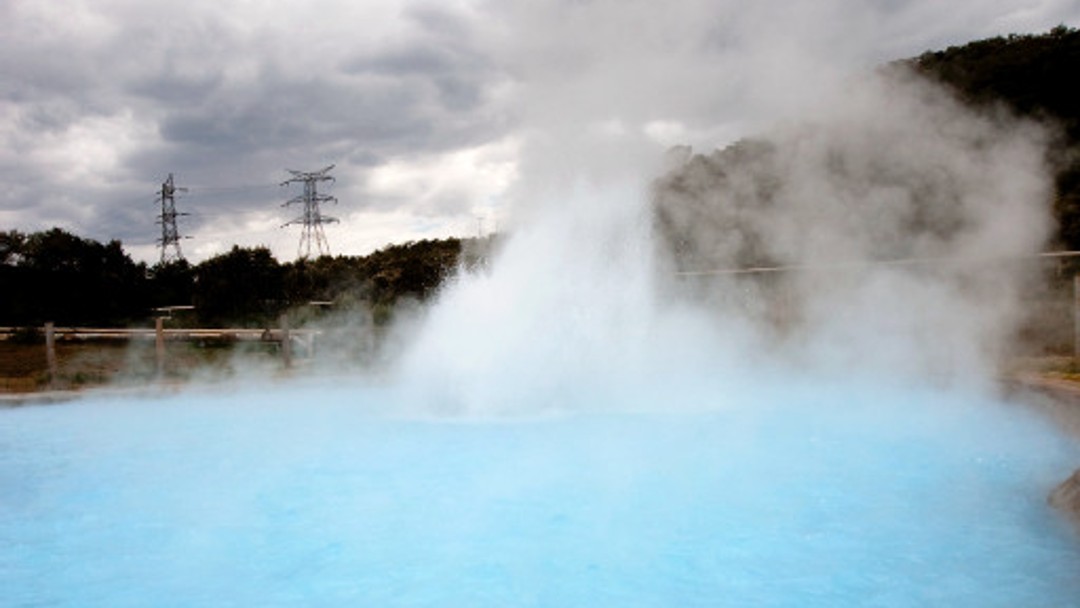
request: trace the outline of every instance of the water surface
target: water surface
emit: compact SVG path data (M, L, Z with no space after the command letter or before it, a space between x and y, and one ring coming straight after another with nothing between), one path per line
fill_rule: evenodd
M498 419L420 417L401 414L397 396L386 390L305 388L154 400L108 399L0 411L0 584L7 606L749 606L999 606L1074 605L1080 595L1080 542L1045 502L1045 495L1079 462L1076 447L1018 407L920 392L891 396L833 391L715 407L681 408L677 400L647 408L577 408L541 417Z

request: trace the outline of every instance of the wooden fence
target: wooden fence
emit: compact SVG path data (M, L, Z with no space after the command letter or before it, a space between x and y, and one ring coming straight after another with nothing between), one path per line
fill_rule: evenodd
M164 318L155 318L155 328L117 328L59 327L47 322L40 331L44 337L47 365L50 376L56 378L58 370L56 347L57 341L96 341L101 340L154 341L157 367L159 373L164 369L166 357L165 342L170 341L193 341L210 340L232 342L266 342L279 344L284 367L291 367L296 346L300 347L309 357L314 353L315 341L321 330L290 328L287 319L283 315L278 328L224 328L168 329L164 327ZM0 327L0 340L13 339L27 328Z

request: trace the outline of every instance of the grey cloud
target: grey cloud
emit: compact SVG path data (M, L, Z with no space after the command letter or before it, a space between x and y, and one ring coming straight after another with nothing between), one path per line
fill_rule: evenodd
M430 4L417 4L407 8L404 15L414 23L429 36L448 39L467 40L475 33L467 21L460 14L446 8Z
M160 103L168 105L185 103L191 100L204 99L220 89L225 83L223 74L219 71L208 71L202 74L178 74L167 71L160 74L138 78L133 81L129 88L130 93L137 96L146 98L155 103Z
M486 120L482 114L471 116L465 111L452 121L443 121L448 110L437 105L433 108L424 86L408 82L388 81L353 83L321 78L303 82L275 78L262 82L255 88L233 94L221 94L192 108L178 109L162 118L161 133L166 141L174 144L195 145L222 153L249 154L268 147L291 148L321 148L346 140L377 151L399 153L410 149L423 150L445 149L468 143L477 133L487 136Z
M342 64L342 70L347 74L363 77L372 75L392 78L421 88L425 84L435 87L439 93L438 101L446 109L454 111L472 111L483 103L486 89L507 78L488 57L456 40L424 39L401 47L375 53L354 56Z
M44 97L73 95L95 89L96 81L94 70L87 69L94 63L81 53L72 53L72 49L63 49L52 46L29 44L18 37L13 37L8 44L2 44L5 51L0 56L0 87L5 99L18 102L29 102Z
M380 53L370 57L359 57L345 63L343 67L346 72L355 74L368 72L393 75L414 74L429 75L449 70L454 62L453 55L441 49L419 46Z

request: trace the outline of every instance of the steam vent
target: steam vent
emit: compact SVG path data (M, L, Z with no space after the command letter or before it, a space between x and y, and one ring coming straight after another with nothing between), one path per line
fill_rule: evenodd
M1072 518L1074 522L1080 524L1080 469L1077 469L1072 475L1053 490L1049 497L1049 502L1051 506L1062 511Z

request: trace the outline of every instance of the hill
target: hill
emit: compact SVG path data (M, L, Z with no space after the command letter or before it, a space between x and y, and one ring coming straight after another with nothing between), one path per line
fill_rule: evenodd
M1050 151L1050 159L1055 171L1054 211L1059 226L1053 246L1075 250L1080 249L1080 83L1076 80L1080 71L1080 30L1059 26L1042 35L1013 35L982 40L940 51L931 51L900 63L949 88L966 104L980 109L1001 104L1016 114L1054 125L1060 137Z
M1003 234L1033 242L1015 243L1017 252L1040 247L1080 250L1080 88L1074 81L1080 70L1080 31L1061 26L1041 35L1010 36L983 40L883 66L878 73L853 86L838 106L797 125L785 125L711 153L693 155L686 149L672 150L673 169L654 184L657 228L680 269L686 270L860 260L971 254L961 237L994 221L1004 221ZM1038 211L1018 205L1040 205L1052 201L1054 225L1043 231ZM1044 192L1036 181L1043 168L1029 165L1041 156L1052 175L1053 192Z

